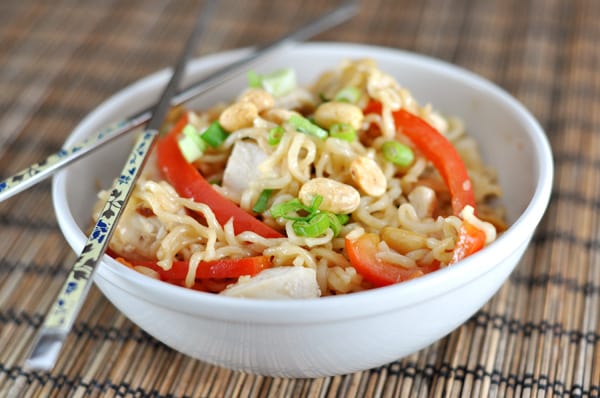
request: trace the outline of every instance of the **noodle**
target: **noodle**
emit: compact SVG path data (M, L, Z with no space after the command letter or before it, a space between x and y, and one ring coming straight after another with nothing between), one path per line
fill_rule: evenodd
M223 286L237 282L235 277L215 277L215 284L197 281L197 273L210 262L217 263L221 260L260 257L267 258L272 267L302 267L314 270L314 282L322 296L355 292L378 286L378 282L361 271L348 252L349 245L368 236L377 236L376 254L370 261L411 272L409 279L451 264L463 223L468 223L484 234L486 245L494 241L503 228L502 210L489 203L502 194L494 173L482 161L475 141L469 137L461 120L441 115L430 105L420 106L407 89L400 86L393 78L377 68L373 60L343 61L338 68L323 73L310 88L296 87L285 96L274 96L261 89L244 91L236 101L204 111L188 112L189 123L201 132L218 119L223 128L236 121L226 120L227 109L239 103L251 103L256 111L241 127L228 132L226 137L218 147L206 147L201 158L193 160L193 164L208 181L216 181L213 189L223 196L223 201L233 201L243 210L284 236L267 238L254 231L237 229L233 216L221 225L216 209L182 196L168 181L157 181L147 175L140 178L110 244L111 251L126 259L137 270L152 277L166 280L162 272L171 270L177 260L188 263L185 278L168 281L190 288L202 289L206 285ZM450 199L453 194L432 163L396 126L395 113L403 109L425 120L452 144L464 163L470 179L463 184L465 191L473 190L478 212L466 205L460 214L454 214ZM352 125L360 112L354 139L316 136L291 123L293 116L302 115L325 131L332 130L331 124L318 110L348 86L361 94L355 102L337 106L336 122ZM355 207L348 214L338 214L335 209L312 208L310 201L303 201L302 190L311 185L318 191L318 179L333 180L341 185L341 190L318 192L317 196L339 195L343 192L358 192ZM382 148L390 139L405 144L415 155L409 165L396 164L384 156ZM326 214L331 226L313 236L297 226L316 218L318 214ZM273 216L270 210L299 199L303 206L288 214ZM392 236L411 232L421 244L405 249L403 242L394 242ZM377 179L360 181L363 171L381 177L386 185L377 188ZM371 159L374 170L358 170L358 158ZM250 155L246 158L230 156L243 142ZM381 111L362 115L371 100L381 104ZM269 195L262 210L252 210L264 193ZM272 143L273 128L284 129L278 142ZM253 278L243 277L238 284L249 283ZM159 268L141 264L153 260ZM383 194L368 193L370 188L379 189ZM100 192L99 199L105 199L108 192ZM343 221L334 229L335 219Z

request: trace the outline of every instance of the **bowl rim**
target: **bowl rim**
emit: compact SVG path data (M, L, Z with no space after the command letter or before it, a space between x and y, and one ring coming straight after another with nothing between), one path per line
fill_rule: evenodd
M152 279L123 266L106 255L97 268L94 278L102 278L153 304L188 314L242 322L248 320L275 323L330 321L334 319L347 319L391 311L445 294L488 273L502 259L506 258L524 241L529 241L549 203L554 171L550 144L540 124L520 102L494 83L461 67L429 56L388 47L336 42L309 42L298 44L283 51L316 53L321 52L345 54L351 53L371 57L390 58L403 63L417 64L479 88L507 106L528 132L528 136L533 144L538 179L534 192L525 209L502 235L490 245L455 265L407 282L351 294L300 300L275 301L256 299L241 299L190 290ZM166 82L170 74L170 69L164 69L139 79L111 96L94 109L78 124L65 142L65 146L72 145L91 133L90 128L103 113L112 113L129 98L144 92L151 87L156 90ZM66 170L62 170L53 177L52 196L55 213L61 230L72 248L79 250L83 247L86 237L79 229L66 204ZM222 65L240 58L252 48L241 48L204 56L193 60L190 64L190 70L201 70ZM494 258L495 262L483 263L485 257ZM151 288L152 295L144 293Z

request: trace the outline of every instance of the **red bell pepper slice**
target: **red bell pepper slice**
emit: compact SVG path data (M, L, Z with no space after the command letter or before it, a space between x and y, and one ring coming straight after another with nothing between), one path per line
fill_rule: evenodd
M388 263L382 260L377 257L378 245L380 240L378 235L370 233L366 233L354 240L346 239L345 244L346 250L350 261L358 273L366 280L378 287L385 286L413 279L433 271L439 269L439 264L424 265L413 268L406 268Z
M452 208L455 215L459 215L465 206L470 205L475 209L476 204L472 185L468 175L466 167L453 145L434 128L421 118L403 109L392 112L398 134L404 134L426 158L432 162L444 180L450 192ZM407 270L381 261L376 256L379 239L377 235L371 234L366 234L355 240L346 240L345 244L349 259L357 271L367 280L377 286L382 286L399 282L421 275L434 269L425 269ZM459 238L455 246L451 263L457 262L481 249L485 243L485 233L467 222L463 221L459 233ZM371 99L364 110L364 114L375 113L381 114L382 104Z
M437 169L450 191L452 208L455 215L459 214L467 204L475 208L475 199L471 182L464 164L455 148L443 135L421 118L403 109L392 112L395 124L400 133L409 138L415 146ZM382 107L379 102L371 100L365 109L363 113L381 113Z
M466 221L463 221L460 228L458 240L455 246L450 264L456 263L483 248L486 240L485 232Z
M245 275L253 276L272 265L271 260L268 256L256 256L237 259L222 259L210 261L201 261L197 267L195 279L215 279L238 278ZM117 260L131 267L138 266L142 266L154 270L160 275L160 279L164 281L181 281L185 279L188 273L189 265L188 261L173 261L171 269L165 270L158 265L156 261L132 261L121 258L117 258Z
M238 234L245 231L251 231L266 238L279 238L284 236L248 213L213 189L211 185L193 165L187 162L181 153L178 144L178 135L188 122L187 116L183 116L166 136L159 141L157 147L157 157L159 167L168 181L182 197L191 198L198 202L206 204L212 209L217 219L223 225L233 217L234 232Z

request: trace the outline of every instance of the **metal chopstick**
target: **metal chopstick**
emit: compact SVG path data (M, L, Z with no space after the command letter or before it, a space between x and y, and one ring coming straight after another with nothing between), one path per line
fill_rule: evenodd
M44 180L59 170L117 138L147 123L153 115L151 109L146 109L127 119L114 124L101 131L97 134L70 147L62 149L38 163L33 164L0 182L0 202L13 196ZM355 14L358 8L357 0L344 2L340 7L312 21L295 31L290 33L275 41L259 48L240 60L213 73L187 88L172 98L171 106L178 106L200 95L246 71L249 66L277 50L295 41L301 41L341 23L348 19Z
M188 61L211 12L205 10L200 16L186 44L169 81L160 99L144 132L138 137L120 176L112 187L111 193L101 213L99 218L82 251L69 273L63 286L45 319L42 327L39 331L33 348L26 362L26 367L31 369L50 370L54 365L65 340L86 297L90 287L95 266L105 251L109 241L146 160L169 108L172 98L176 91ZM211 0L208 5L211 9L217 0Z

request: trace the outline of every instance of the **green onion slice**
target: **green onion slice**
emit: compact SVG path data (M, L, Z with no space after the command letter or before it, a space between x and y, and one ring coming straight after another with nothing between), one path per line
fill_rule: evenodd
M292 215L290 217L289 213L296 213L300 211L305 211L310 214L311 210L312 209L302 204L299 199L295 198L287 202L280 203L272 206L270 210L271 216L275 218L280 217L291 220L304 220L308 217L299 217Z
M249 71L247 74L248 83L249 87L256 88L263 88L275 97L279 97L288 94L297 87L296 75L293 69L289 68L283 68L267 74L260 75L253 71Z
M356 104L360 99L361 95L361 91L357 88L353 86L349 86L342 89L335 95L334 100L340 102L346 102Z
M268 205L268 201L274 190L270 189L266 189L261 192L261 193L254 206L252 210L256 213L262 213L266 210Z
M409 166L414 160L414 154L411 148L397 141L387 141L382 144L382 149L383 155L386 160L399 166L404 167Z
M328 134L326 130L325 130L313 123L308 119L297 114L293 114L287 121L297 130L306 134L314 136L323 139L327 138Z
M350 125L345 123L336 123L331 126L329 133L330 137L350 142L356 141L357 135L356 130Z
M311 237L316 237L320 236L325 233L330 226L330 218L327 213L317 213L312 217L307 220L300 220L296 221L291 225L295 233L300 236Z
M281 126L276 126L269 131L268 136L268 144L271 145L277 145L280 143L281 139L285 133L285 129Z
M179 138L177 142L182 155L188 163L192 163L198 159L203 155L203 152L192 138L186 135Z
M252 70L247 72L248 85L252 88L262 88L262 77L254 71Z
M209 145L214 148L219 147L226 139L228 137L228 133L223 128L218 121L215 121L201 134L201 138Z
M201 157L206 149L206 144L201 138L196 128L191 124L187 124L182 131L182 136L178 140L178 145L182 154L187 162L191 163L195 161Z

